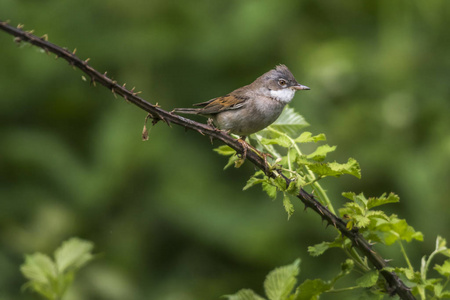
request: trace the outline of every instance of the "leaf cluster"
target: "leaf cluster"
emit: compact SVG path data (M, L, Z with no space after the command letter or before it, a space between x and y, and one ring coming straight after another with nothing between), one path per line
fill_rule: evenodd
M419 295L421 299L450 299L450 289L448 288L450 280L450 249L447 247L445 238L438 236L436 240L435 250L428 256L424 256L422 257L419 270L415 270L409 262L407 268L401 267L387 268L385 270L397 272L407 278L414 294ZM436 255L442 255L448 258L441 264L435 264L433 268L442 277L438 278L429 278L427 274L431 266L431 262Z
M39 294L46 299L53 300L61 299L73 281L76 272L83 266L95 257L92 253L93 247L93 243L76 238L72 238L62 243L63 244L54 251L54 260L47 255L38 252L30 255L26 255L24 264L22 264L20 269L22 273L29 281L24 285L24 289L28 288Z
M270 154L272 158L270 169L279 175L275 179L267 176L262 171L258 171L250 178L245 186L244 190L256 185L260 184L262 188L271 198L275 199L279 191L283 194L283 206L290 217L294 211L289 195L298 195L300 188L311 186L316 192L323 205L331 206L327 197L317 181L328 176L337 177L348 174L361 178L361 173L359 165L355 159L351 158L345 163L331 162L325 162L326 155L334 151L337 147L324 144L316 146L314 150L304 154L300 147L326 141L325 134L314 135L306 130L299 135L300 130L309 125L302 116L298 114L291 108L287 107L275 123L263 130L250 136L252 142L258 150ZM225 169L233 165L238 166L242 164L235 151L227 146L220 146L214 150L221 155L230 156ZM287 187L285 178L291 182Z
M300 300L319 299L320 295L324 293L337 292L344 290L358 289L372 286L377 282L378 276L378 272L374 271L361 276L356 282L356 286L344 289L336 289L335 286L338 280L351 273L354 268L354 264L352 260L348 259L341 265L341 271L332 279L328 281L320 279L307 279L297 286L297 277L300 271L300 258L289 265L280 267L275 269L268 274L264 282L264 290L267 298L262 297L257 294L251 289L243 289L232 295L223 296L229 300L263 300L267 299L272 300Z

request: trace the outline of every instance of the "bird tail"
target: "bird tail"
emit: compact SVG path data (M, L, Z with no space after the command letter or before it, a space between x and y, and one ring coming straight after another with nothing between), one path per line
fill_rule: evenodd
M200 109L196 108L175 108L173 111L173 112L185 114L198 114Z

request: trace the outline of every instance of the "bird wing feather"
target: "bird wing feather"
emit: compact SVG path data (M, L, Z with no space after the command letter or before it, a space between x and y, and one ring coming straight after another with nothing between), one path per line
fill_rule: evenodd
M215 98L205 102L194 104L194 106L203 106L199 111L200 114L208 115L211 114L216 114L223 111L232 110L242 107L249 98L248 96L241 95L237 95L232 93L221 97Z

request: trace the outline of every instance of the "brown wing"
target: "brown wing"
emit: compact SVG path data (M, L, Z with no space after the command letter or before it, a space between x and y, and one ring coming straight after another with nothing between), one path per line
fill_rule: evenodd
M194 104L194 106L204 106L199 110L199 114L208 115L212 114L216 114L223 111L237 109L243 106L245 102L249 97L247 96L232 94L228 94L221 97L215 98L205 102Z

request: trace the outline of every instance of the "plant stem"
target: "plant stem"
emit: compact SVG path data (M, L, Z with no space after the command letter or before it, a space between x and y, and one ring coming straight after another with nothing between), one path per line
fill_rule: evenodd
M406 252L400 239L398 240L401 250L401 251L405 259L409 269L414 272L414 270L411 264Z

